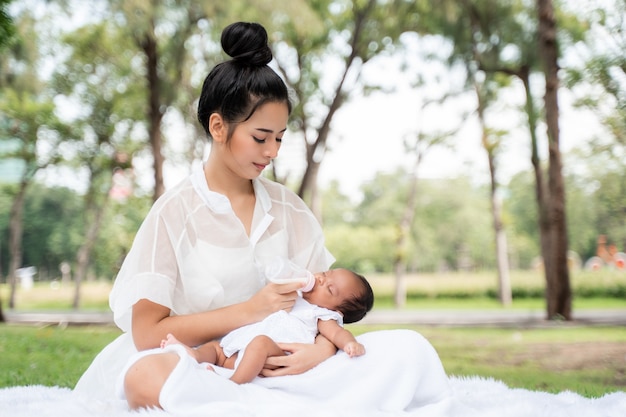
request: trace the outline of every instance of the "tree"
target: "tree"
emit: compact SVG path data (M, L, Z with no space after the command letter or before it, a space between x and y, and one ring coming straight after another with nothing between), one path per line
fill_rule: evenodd
M550 250L547 254L550 258L550 262L545 262L546 268L547 284L546 293L548 318L552 319L561 317L567 320L571 320L572 296L568 265L568 242L565 203L565 195L560 148L558 94L559 82L558 69L559 71L556 21L554 8L551 0L537 0L539 54L543 65L545 77L545 90L544 101L549 149L548 187L550 194L550 203L548 207L550 222L550 231L549 238Z
M12 38L15 30L13 24L12 20L8 14L6 9L11 0L0 0L0 52L6 47ZM2 309L2 300L0 297L0 323L5 321ZM0 276L1 274L1 267L0 269Z
M442 14L444 33L452 34L457 55L466 62L470 74L478 70L485 73L511 75L518 77L522 82L526 95L526 110L531 141L531 158L536 178L536 197L539 215L540 238L545 270L546 282L549 289L555 286L554 281L569 281L568 277L563 277L563 268L567 268L567 243L564 215L564 196L560 157L558 145L554 146L554 126L550 127L548 132L549 164L547 185L539 156L538 138L536 132L539 118L531 89L530 75L539 65L541 57L537 52L536 39L546 35L547 31L542 31L546 26L545 19L541 21L535 18L538 8L532 16L525 2L475 2L465 1L461 3L463 11L454 15L454 4L448 4L448 9ZM555 303L546 295L548 318L555 315L551 306ZM568 319L570 313L566 308L559 308L559 315ZM546 85L547 97L552 97L554 85ZM556 26L549 34L556 43ZM577 28L574 22L568 29L574 34ZM546 115L553 119L554 109L548 112L546 107ZM530 25L534 21L539 21L538 29ZM546 101L546 105L557 104L551 100ZM567 287L566 282L561 282L558 286ZM548 125L554 125L553 120L548 120ZM546 14L542 12L538 15L543 18ZM497 227L499 221L495 220L493 224ZM558 52L554 46L553 53Z
M79 103L82 111L71 123L81 131L83 139L74 147L75 164L87 172L87 190L84 196L84 226L83 241L76 255L74 308L79 309L81 284L86 277L92 253L100 231L113 187L113 174L122 175L132 166L132 156L142 147L132 132L143 116L138 110L143 91L130 62L118 46L124 44L123 32L105 21L85 26L65 35L63 40L71 52L63 63L58 64L53 79L54 88L69 100ZM93 44L98 44L99 48L93 48Z
M575 92L577 106L591 111L598 118L600 126L589 142L584 154L586 161L595 161L593 168L593 179L601 184L592 194L597 203L595 231L600 234L606 234L608 239L622 248L626 248L626 224L623 220L626 209L624 182L626 174L626 65L626 56L623 52L626 48L626 2L622 0L615 0L602 7L596 5L580 11L589 16L590 28L585 33L585 47L576 49L582 65L571 65L566 68L565 84L572 89L579 87ZM595 249L596 234L593 240Z
M15 28L12 20L7 11L8 6L12 0L0 0L0 50L7 46L13 37L15 32Z
M502 217L499 193L497 154L500 150L505 131L492 128L488 120L490 115L489 108L497 101L498 95L508 82L497 74L505 64L503 49L521 41L516 36L525 31L515 19L520 6L518 2L465 1L459 2L445 2L447 8L436 14L432 24L433 30L450 39L453 44L453 51L450 57L450 62L461 62L465 69L468 87L473 90L476 98L476 113L480 128L480 141L486 154L489 168L491 213L496 255L499 300L504 305L510 305L512 300L509 274L508 247Z
M490 178L490 198L496 253L498 284L498 298L501 304L505 306L510 306L512 302L512 291L510 281L507 238L505 232L502 219L502 211L500 199L498 193L497 166L496 160L498 152L500 148L500 143L503 133L489 128L486 121L485 114L488 104L490 100L488 91L489 87L484 86L489 82L481 83L473 76L477 100L477 111L481 132L481 143L487 155Z
M334 116L344 103L359 92L376 88L377 84L364 81L361 76L364 67L376 57L392 50L394 44L402 33L416 28L414 6L412 2L395 1L382 4L375 0L340 2L326 0L307 3L308 7L303 13L310 18L308 25L299 24L301 19L288 20L276 27L276 31L273 35L275 56L279 70L296 96L296 104L292 117L292 126L303 138L305 154L305 168L300 182L298 193L319 216L319 201L317 191L317 176L325 153L329 147L328 142ZM277 177L282 183L287 179ZM329 67L337 69L329 72Z
M411 231L416 213L418 202L419 169L426 154L434 147L448 146L450 140L458 130L457 126L446 131L430 133L420 131L405 140L405 147L407 154L411 154L415 160L408 177L409 185L408 194L402 215L397 225L397 231L395 243L395 254L393 264L393 269L395 280L394 303L396 308L403 308L406 303L406 287L404 276L407 269L409 245L411 237ZM423 114L426 107L445 102L445 97L435 100L425 100L421 108L420 117L424 118Z
M2 136L12 141L14 145L12 150L4 154L4 158L12 158L22 161L23 168L17 186L14 190L9 226L9 248L10 256L8 272L8 278L11 287L9 303L9 308L14 308L17 280L16 271L21 267L22 259L23 209L26 192L37 172L59 160L61 151L60 142L72 137L70 128L60 122L54 110L55 106L51 97L45 94L36 71L38 54L32 34L37 32L33 27L33 20L25 13L17 20L17 41L11 45L10 54L5 54L2 66L8 70L3 76L2 84L4 88L0 97L0 127Z
M119 29L125 31L133 42L141 56L143 64L144 87L146 92L144 106L148 132L148 140L153 158L154 184L153 201L164 192L163 171L164 162L162 121L167 111L177 105L183 106L183 114L187 113L188 107L192 100L188 95L191 73L193 54L190 53L190 42L194 34L199 34L203 27L210 27L207 19L216 20L229 5L212 2L200 2L189 0L172 2L168 0L148 2L144 0L118 0L111 3L113 21L122 18Z

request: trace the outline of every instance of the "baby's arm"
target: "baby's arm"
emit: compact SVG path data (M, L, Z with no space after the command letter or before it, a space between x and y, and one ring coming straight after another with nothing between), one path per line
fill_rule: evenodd
M334 343L337 348L341 349L351 357L361 356L361 355L365 354L365 348L363 345L356 341L355 337L347 330L342 327L334 320L318 320L318 331L329 340Z

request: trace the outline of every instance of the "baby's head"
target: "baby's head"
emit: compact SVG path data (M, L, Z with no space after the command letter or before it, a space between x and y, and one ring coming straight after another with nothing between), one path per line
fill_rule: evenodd
M359 321L372 309L374 301L374 294L371 286L365 277L353 271L345 270L353 275L358 281L359 292L350 297L347 297L336 309L342 313L344 323L353 323Z
M372 309L374 301L374 296L372 288L366 279L361 275L347 269L339 268L320 273L315 274L316 283L313 289L309 292L303 293L303 298L309 302L316 305L333 310L338 311L342 314L344 323L352 323L360 320Z

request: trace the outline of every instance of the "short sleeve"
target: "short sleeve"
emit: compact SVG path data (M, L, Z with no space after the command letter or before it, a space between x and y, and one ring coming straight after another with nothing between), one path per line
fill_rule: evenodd
M313 306L315 315L316 315L318 320L328 321L331 320L335 320L343 328L343 318L341 314L335 311L324 308L317 306Z
M110 295L109 300L116 324L124 331L130 331L132 312L132 306L141 299L146 299L172 309L174 292L178 275L176 256L172 237L162 216L160 210L153 208L144 221L138 231L132 246L119 272Z

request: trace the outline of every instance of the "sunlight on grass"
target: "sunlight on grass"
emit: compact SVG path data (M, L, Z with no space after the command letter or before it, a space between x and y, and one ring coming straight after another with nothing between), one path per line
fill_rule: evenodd
M35 284L33 288L27 290L20 288L17 289L15 302L17 310L29 311L36 310L65 310L72 309L75 291L74 286L69 284L62 285L56 282L40 282ZM101 311L109 309L108 298L112 286L112 282L102 281L84 283L81 287L81 303L80 305L82 310L99 310ZM5 309L9 295L9 286L5 284L0 286L0 294L2 298Z

